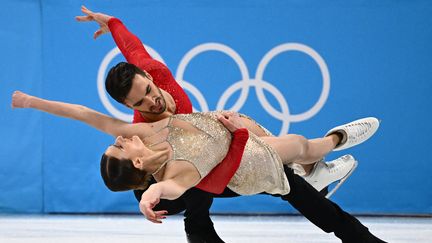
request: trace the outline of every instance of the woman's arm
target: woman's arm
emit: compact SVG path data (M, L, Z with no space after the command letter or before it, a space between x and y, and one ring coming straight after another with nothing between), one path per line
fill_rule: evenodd
M181 185L177 180L173 179L169 179L164 181L153 184L143 193L139 204L140 210L145 217L150 221L154 223L162 223L160 219L164 219L167 212L166 210L160 211L153 211L153 208L159 203L160 199L168 199L173 200L181 196L189 188Z
M153 211L153 208L158 204L160 199L164 199L173 200L178 198L195 185L201 179L200 175L196 169L191 163L184 161L179 161L172 161L167 164L163 173L163 178L160 178L160 182L151 185L142 195L140 203L140 209L149 221L156 223L161 223L160 219L163 216L160 211L158 212Z
M123 121L113 118L82 105L72 104L62 102L46 100L44 99L29 95L19 91L15 91L12 96L12 108L31 108L46 112L54 115L68 118L80 121L89 125L103 132L111 135L115 137L119 136L130 137L134 135L141 135L141 133L145 132L145 129L139 127L146 125L140 124L129 124Z

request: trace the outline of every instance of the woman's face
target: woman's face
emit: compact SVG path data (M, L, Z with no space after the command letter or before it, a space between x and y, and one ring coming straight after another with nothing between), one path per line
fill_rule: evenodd
M119 135L116 139L114 144L108 147L108 149L104 153L108 156L114 157L118 159L128 159L134 161L141 157L149 155L149 154L154 152L147 148L138 136L134 136L131 138L125 138Z

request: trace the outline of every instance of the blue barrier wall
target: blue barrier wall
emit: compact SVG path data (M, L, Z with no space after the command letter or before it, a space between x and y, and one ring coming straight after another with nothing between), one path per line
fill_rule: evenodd
M43 160L42 145L41 140L43 139L42 124L43 115L38 113L12 112L10 107L11 93L17 89L30 91L35 94L42 95L42 60L41 15L39 2L35 1L2 2L0 13L2 24L0 28L0 39L2 50L0 65L0 105L1 113L0 120L2 136L5 140L0 151L0 212L41 212L43 208Z
M432 84L432 47L430 43L432 39L432 2L424 0L404 1L334 1L325 4L320 1L193 1L88 1L22 0L2 3L0 37L2 47L0 82L1 133L4 140L0 149L0 212L138 212L137 203L130 192L112 193L105 188L99 174L99 157L113 139L83 124L31 110L10 110L10 98L13 91L18 90L46 98L85 105L107 114L132 114L111 100L107 104L101 101L97 83L102 81L107 69L123 59L120 54L116 55L115 44L109 34L93 41L92 36L97 27L95 23L77 23L74 19L82 3L93 10L117 16L152 50L152 54L165 62L190 95L196 110L234 109L251 116L275 133L299 133L311 138L321 136L332 127L364 116L375 116L381 119L381 127L375 136L363 145L348 150L330 154L328 160L350 152L359 160L359 168L332 198L348 211L356 213L391 214L432 214L431 157L428 146L432 131L429 124ZM265 195L232 199L216 199L212 208L213 212L255 212L278 213L295 211L278 199Z

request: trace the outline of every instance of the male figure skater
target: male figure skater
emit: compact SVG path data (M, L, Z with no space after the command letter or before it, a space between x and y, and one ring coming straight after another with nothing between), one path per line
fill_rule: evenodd
M117 45L129 63L134 64L137 68L124 63L119 64L110 71L106 81L106 87L109 94L118 101L134 110L134 122L148 122L158 120L172 114L192 112L192 106L188 97L174 79L166 66L151 58L138 38L128 31L121 21L113 17L104 14L94 13L84 7L81 10L87 15L76 17L80 21L96 21L101 27L94 33L94 39L104 33L111 32ZM223 242L215 232L208 211L211 205L214 195L195 188L186 193L180 198L174 201L163 200L158 206L159 209L166 209L171 215L185 210L185 231L190 242ZM312 176L306 177L309 181L321 183L316 188L320 190L331 183L346 177L355 167L355 161L337 160L331 164L326 164L322 162L317 163L312 169ZM208 177L223 178L222 181L227 181L227 175L232 174L233 169L227 161L220 164L227 164L225 171L213 172ZM339 167L338 173L330 173L329 167ZM143 191L135 191L136 196L139 201ZM227 157L236 156L236 152L231 149ZM227 192L219 196L230 196Z

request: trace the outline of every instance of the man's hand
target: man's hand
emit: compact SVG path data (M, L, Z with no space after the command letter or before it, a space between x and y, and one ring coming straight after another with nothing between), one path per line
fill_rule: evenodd
M98 23L100 27L97 31L95 31L93 38L95 39L102 35L102 34L110 32L108 25L108 22L110 18L112 18L113 17L102 13L95 13L88 9L84 6L81 6L81 11L86 15L84 16L76 16L75 19L80 22L85 22L94 21Z
M239 114L235 112L222 112L222 114L218 116L218 120L231 132L235 132L237 129L245 127L242 122L240 116L239 118Z
M29 108L30 104L30 101L33 96L31 96L19 91L15 91L12 96L12 108Z
M140 210L143 215L150 221L154 223L162 223L161 219L165 219L166 218L165 214L169 213L165 210L159 211L153 211L153 208L159 203L160 199L161 198L155 197L153 197L149 191L148 189L142 196L141 200L139 204Z

